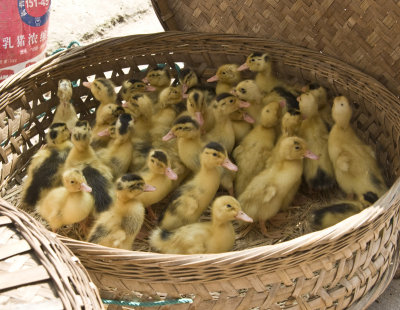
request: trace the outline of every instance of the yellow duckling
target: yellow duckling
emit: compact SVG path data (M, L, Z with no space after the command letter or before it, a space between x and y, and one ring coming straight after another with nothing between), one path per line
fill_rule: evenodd
M231 92L232 88L241 80L241 73L238 69L238 66L235 64L225 64L220 66L217 71L215 75L206 80L208 83L217 81L216 90L216 95L223 93L227 93Z
M171 78L170 73L167 66L164 66L164 68L149 68L145 78L141 79L144 83L149 84L156 89L154 94L159 94L163 89L171 85Z
M172 231L169 231L158 228L151 233L150 242L151 247L162 253L175 254L193 254L216 253L226 252L232 249L235 239L235 232L231 222L236 219L252 223L252 219L242 211L239 203L236 199L230 196L222 196L215 199L212 205L212 220L208 222L195 223L186 225Z
M177 174L171 169L171 164L167 153L162 150L158 149L156 150L152 150L149 154L147 162L147 170L143 171L141 174L144 180L147 184L151 184L156 187L157 190L153 192L146 192L139 195L138 198L144 205L148 210L151 217L156 218L154 213L150 206L160 201L166 197L173 189L176 185L177 182L175 182L178 178Z
M330 104L329 105L327 91L324 87L319 85L320 84L312 83L302 89L303 92L309 92L313 94L316 99L318 106L319 113L321 117L324 121L328 128L329 131L332 126L333 126L333 122Z
M234 150L232 155L238 167L238 171L236 175L235 184L235 191L236 195L240 195L249 183L253 177L264 169L266 161L270 155L275 144L276 136L276 132L275 128L278 124L280 105L276 102L272 102L266 106L261 110L260 124L255 127L242 141Z
M49 190L53 187L61 184L62 167L72 147L72 144L70 140L70 132L65 123L53 123L46 134L47 146L39 150L33 157L27 172L27 179L24 181L22 191L21 207L28 210L32 210L37 203L45 194Z
M144 81L134 79L130 79L130 80L123 81L123 82L120 89L118 93L118 97L120 101L128 101L131 97L139 94L143 94L147 92L151 92L156 91L156 88L143 82Z
M156 190L153 186L147 185L140 176L133 174L127 174L117 179L117 188L116 199L111 209L101 214L88 236L88 241L105 246L131 250L136 236L139 232L143 223L145 214L145 210L142 202L136 198L143 192Z
M125 113L120 115L116 123L115 130L115 137L110 143L102 158L103 162L108 165L111 169L114 178L117 178L123 174L127 172L131 164L134 149L133 145L131 141L134 128L134 122L132 117L129 113Z
M214 99L216 95L215 88L211 86L202 84L199 79L196 73L193 69L189 68L185 68L179 71L179 81L182 86L183 97L186 98L192 91L196 90L202 93L205 101L207 105Z
M306 149L306 142L302 139L298 137L289 137L283 139L279 147L279 156L269 168L266 168L253 178L238 199L240 202L244 211L251 217L259 222L260 228L263 235L267 235L267 229L265 225L265 221L277 214L279 210L287 208L292 201L301 183L301 179L303 171L303 157L314 159L319 158L310 151Z
M271 102L279 102L282 108L282 115L286 113L288 111L292 113L297 112L299 112L299 103L297 100L297 96L300 95L296 92L290 91L283 87L277 86L279 87L276 87L262 99L264 105L265 105Z
M366 205L373 204L377 199L387 191L387 187L377 163L374 153L370 147L362 142L351 127L350 123L352 112L348 99L344 96L340 96L333 99L332 116L335 123L330 132L328 140L328 146L329 156L333 165L337 182L342 190L349 195L354 195Z
M57 95L60 101L59 105L57 107L52 123L66 123L68 129L71 131L78 120L77 114L75 109L71 102L72 94L72 85L70 80L66 79L62 79L58 81L58 86Z
M43 218L47 221L54 232L62 226L77 223L84 220L92 211L94 207L94 198L89 193L93 190L87 184L85 179L81 171L76 169L68 169L63 173L62 178L63 186L55 188L48 192L46 196L41 200L37 206L37 210Z
M208 106L204 96L204 92L199 90L195 89L188 94L187 103L186 107L188 114L195 119L204 133L208 132L214 127L215 123L215 119L214 114L212 108Z
M311 151L319 156L319 160L311 160L306 158L304 161L304 177L308 187L312 190L325 190L331 187L335 184L335 179L333 167L328 154L328 131L324 122L318 112L318 105L314 96L311 92L301 94L298 98L300 110L303 120L299 132L299 136L306 140L308 147Z
M234 90L234 94L241 100L250 103L250 107L246 108L246 112L250 115L252 119L254 119L256 124L259 122L261 111L264 106L263 101L263 95L254 80L244 80L237 84Z
M201 168L192 179L180 187L175 193L171 202L160 219L160 227L167 230L171 230L187 224L196 222L212 200L217 192L220 183L221 173L220 166L230 170L236 171L237 167L230 161L223 146L215 142L209 142L204 148L200 156Z

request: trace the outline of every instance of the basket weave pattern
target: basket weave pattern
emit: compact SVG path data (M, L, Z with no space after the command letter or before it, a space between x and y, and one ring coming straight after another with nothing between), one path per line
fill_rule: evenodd
M276 70L280 77L298 82L313 81L331 89L333 93L346 95L352 103L354 112L353 123L360 137L374 147L387 180L393 184L389 191L373 206L333 227L273 246L262 246L240 251L211 255L168 255L112 249L63 237L62 241L78 256L105 298L116 299L128 299L141 294L142 300L158 298L160 293L168 298L191 296L195 302L191 305L178 305L177 309L247 309L258 306L265 309L363 309L383 292L396 270L399 257L399 192L400 180L399 135L400 103L398 98L375 79L342 62L323 54L283 43L257 38L217 34L169 32L157 34L116 38L62 52L24 71L0 85L1 138L8 142L2 150L2 195L17 205L19 187L29 159L44 141L44 131L50 125L52 117L51 108L57 105L56 91L58 78L81 80L79 87L74 88L73 102L81 118L93 118L91 109L98 104L81 84L88 76L109 77L119 86L123 80L134 77L141 78L145 73L140 70L139 65L165 63L172 69L177 61L196 69L203 80L212 76L218 66L224 63L242 63L247 55L254 51L267 51L277 63Z

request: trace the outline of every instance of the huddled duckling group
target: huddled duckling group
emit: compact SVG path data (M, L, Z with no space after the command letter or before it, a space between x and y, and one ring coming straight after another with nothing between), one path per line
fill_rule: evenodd
M331 110L326 89L316 84L299 87L292 86L274 76L271 58L268 53L254 53L248 56L244 65L224 64L206 82L218 84L202 84L194 69L184 67L172 84L170 73L166 67L149 69L144 80L134 79L123 82L117 95L114 83L104 77L83 83L99 103L92 126L87 120L79 120L71 101L73 91L71 81L60 80L57 94L59 102L53 121L46 134L47 146L38 151L30 163L22 194L22 206L27 209L36 209L55 232L62 226L80 222L88 227L87 240L101 245L131 250L147 215L151 223L158 222L148 238L151 248L162 253L174 253L187 254L224 252L232 249L235 239L234 220L258 223L261 233L267 235L266 221L291 205L303 179L310 192L326 191L338 184L348 198L314 210L314 225L319 229L330 226L374 203L387 189L373 151L357 137L350 123L352 112L348 99L343 96L334 97ZM254 79L241 79L244 69L255 73ZM200 221L201 216L211 207L211 221ZM157 215L151 207L161 201L163 208ZM227 195L217 195L220 186L227 191ZM254 226L250 225L241 232L246 233Z

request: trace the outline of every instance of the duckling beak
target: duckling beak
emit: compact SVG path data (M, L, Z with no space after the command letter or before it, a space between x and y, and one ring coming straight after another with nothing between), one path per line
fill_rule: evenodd
M215 75L213 76L208 79L207 78L207 82L214 82L218 81L218 77L219 76Z
M186 83L185 82L182 86L182 93L185 94L186 94L186 93L188 89L188 87Z
M80 190L86 192L90 192L88 193L92 192L92 188L85 183L83 183L85 182L81 183L80 188Z
M251 104L249 102L245 101L239 100L239 107L241 108L245 108L250 107Z
M255 122L255 121L249 114L245 113L243 113L243 120L247 122L247 123L254 124Z
M237 71L242 71L250 69L249 68L249 66L245 63L243 64L237 68Z
M243 220L241 221L252 223L253 221L253 219L245 213L243 211L239 211L235 218L239 220Z
M92 83L88 82L86 82L86 81L82 83L82 85L90 89L91 89L91 87Z
M99 132L98 133L97 135L101 137L106 136L110 136L110 132L108 128L106 129L105 129Z
M156 190L156 187L148 184L145 184L143 188L143 191L146 192L152 192Z
M204 119L202 113L200 112L195 112L195 117L197 122L199 123L200 127L202 127L204 123Z
M155 91L156 91L156 88L150 85L146 85L146 86L145 90L150 92Z
M165 175L171 180L177 180L178 177L176 173L169 167L167 167L165 171Z
M318 160L319 158L319 156L309 150L306 150L305 155L304 153L304 157L314 160Z
M123 102L122 100L122 106L123 108L127 108L128 107L128 103L124 100Z
M287 101L283 100L279 102L281 108L284 108L286 106L286 102Z
M146 77L142 79L142 82L147 83L145 84L149 83L149 79L148 81L147 77Z
M176 138L176 137L172 131L170 130L166 135L162 137L162 141L168 141L174 138Z
M238 169L238 167L230 161L228 157L227 156L221 165L222 166L227 169L233 171L237 171Z
M188 94L187 93L183 93L182 96L183 99L187 99L188 98Z

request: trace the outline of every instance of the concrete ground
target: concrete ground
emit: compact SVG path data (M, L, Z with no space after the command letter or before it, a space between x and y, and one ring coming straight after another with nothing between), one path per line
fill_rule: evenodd
M119 0L108 1L90 0L58 0L52 2L50 18L48 45L47 51L50 53L60 47L65 47L72 41L76 40L84 44L111 37L135 34L159 32L163 30L152 8L150 0L137 0L133 1ZM392 281L384 293L370 306L368 310L393 310L400 309L400 279Z

